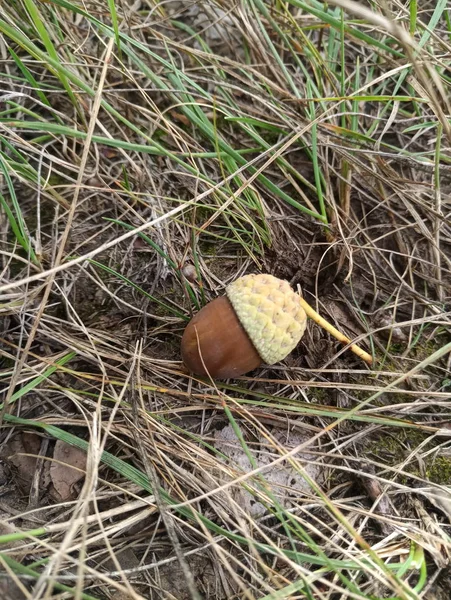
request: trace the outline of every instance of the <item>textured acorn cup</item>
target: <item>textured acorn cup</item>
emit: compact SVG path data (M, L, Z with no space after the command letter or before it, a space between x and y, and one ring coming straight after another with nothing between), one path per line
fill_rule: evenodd
M256 368L262 363L273 364L282 360L295 348L304 333L306 325L306 315L300 303L300 299L287 282L266 274L248 275L238 279L226 288L226 296L215 299L200 310L190 322L186 328L182 338L182 358L187 368L195 374L204 376L208 374L213 378L230 378L242 375Z

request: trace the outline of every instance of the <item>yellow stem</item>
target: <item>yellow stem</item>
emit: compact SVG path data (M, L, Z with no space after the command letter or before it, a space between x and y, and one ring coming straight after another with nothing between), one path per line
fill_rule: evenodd
M371 365L373 361L372 356L355 344L346 336L339 331L322 317L301 297L301 304L309 318L310 318L334 337L341 342L345 344L350 344L350 350L367 363Z

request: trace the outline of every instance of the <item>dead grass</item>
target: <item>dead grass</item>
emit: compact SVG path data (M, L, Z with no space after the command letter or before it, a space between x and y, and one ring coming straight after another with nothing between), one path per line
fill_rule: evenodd
M220 2L85 2L9 0L0 6L0 380L3 392L0 479L0 592L12 598L219 599L421 599L449 597L451 451L450 446L451 169L450 98L451 17L446 2L371 2L291 0L285 3L256 0L232 5ZM263 368L236 381L210 383L188 376L180 360L179 343L190 315L242 273L263 271L288 279L317 311L375 358L371 369L312 322L298 348L281 364Z

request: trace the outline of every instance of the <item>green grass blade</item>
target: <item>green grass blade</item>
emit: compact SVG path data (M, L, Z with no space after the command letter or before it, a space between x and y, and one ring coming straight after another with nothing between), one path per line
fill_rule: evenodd
M41 18L39 11L33 0L23 0L35 27L37 33L49 56L55 63L59 63L60 59L45 25ZM74 106L79 110L79 104L72 90L68 80L63 70L57 68L55 72L65 89ZM83 118L83 113L79 111L80 116Z
M40 267L40 263L35 253L22 213L8 169L8 165L0 152L0 170L3 174L11 200L12 210L9 206L4 196L0 192L0 203L5 211L13 232L18 242L22 247L35 265Z

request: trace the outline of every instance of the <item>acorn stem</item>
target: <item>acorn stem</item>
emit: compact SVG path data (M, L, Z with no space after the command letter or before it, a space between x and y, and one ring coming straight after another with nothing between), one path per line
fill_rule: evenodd
M339 331L321 316L300 296L300 302L308 317L310 318L334 337L341 342L345 344L350 344L350 350L353 352L368 364L372 366L373 360L372 356L355 344L346 336Z

